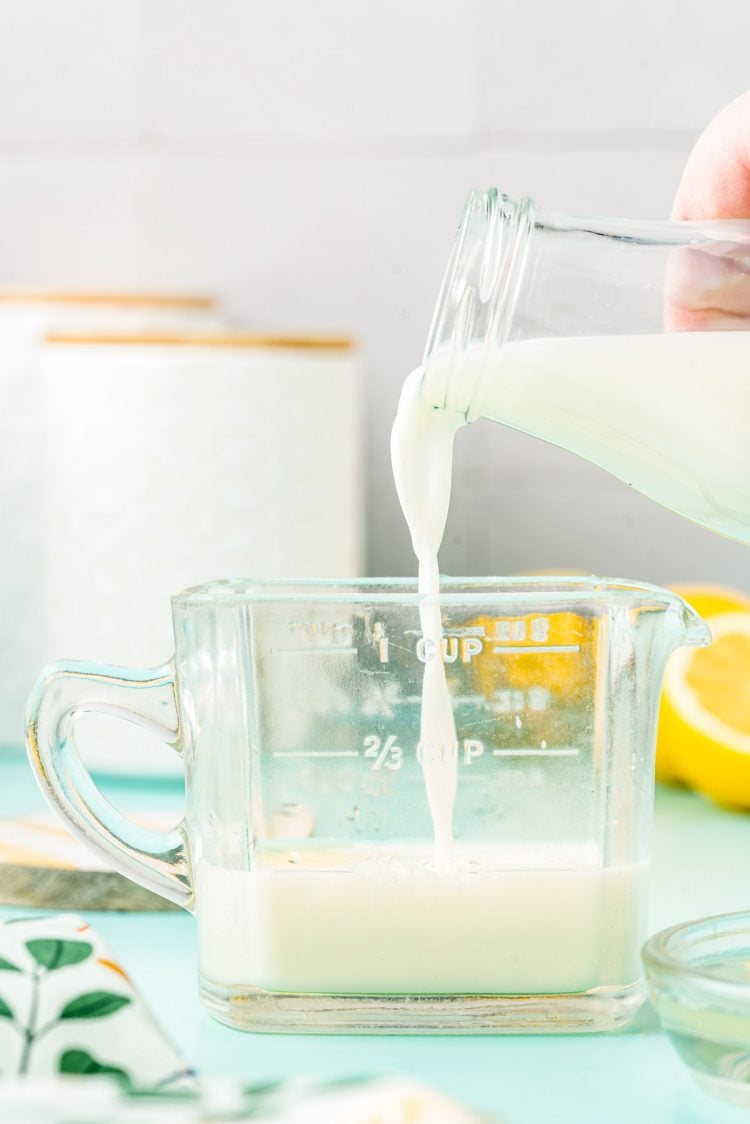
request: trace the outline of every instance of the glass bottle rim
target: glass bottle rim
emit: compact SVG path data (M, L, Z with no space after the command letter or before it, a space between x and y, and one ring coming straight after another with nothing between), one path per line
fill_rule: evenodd
M466 349L470 340L481 339L484 353L502 346L507 337L524 271L529 237L535 223L535 206L530 196L515 200L493 188L486 191L472 190L466 202L440 290L426 345L423 363L426 368L437 353L449 356L449 362ZM465 414L466 422L480 416L487 365L481 362L471 387L464 387L460 399L450 401L451 379L449 374L445 407Z
M490 373L489 357L504 345L509 336L527 264L529 244L534 231L605 238L633 246L654 247L684 246L699 247L710 243L746 247L750 259L750 220L705 220L685 222L581 216L539 209L529 196L515 200L494 188L472 191L466 201L437 300L423 359L423 368L431 374L429 400L434 406L457 412L469 423L481 415ZM459 372L457 360L472 345L477 358L468 371L465 363ZM439 376L435 374L437 356L441 359Z

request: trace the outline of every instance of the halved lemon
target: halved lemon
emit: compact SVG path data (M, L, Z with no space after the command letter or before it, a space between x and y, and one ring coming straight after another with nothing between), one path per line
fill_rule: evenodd
M714 641L706 648L683 648L671 655L665 674L657 741L660 779L678 780L710 797L720 804L734 808L750 808L750 610L707 615ZM695 608L697 599L690 599Z
M682 584L670 586L671 590L689 603L709 624L715 616L729 612L750 612L750 596L740 591L720 585L708 583L700 584ZM672 728L668 713L660 719L656 750L656 778L665 781L675 781L680 779L679 757L680 753L680 743L664 732ZM668 711L669 702L662 696L662 711Z

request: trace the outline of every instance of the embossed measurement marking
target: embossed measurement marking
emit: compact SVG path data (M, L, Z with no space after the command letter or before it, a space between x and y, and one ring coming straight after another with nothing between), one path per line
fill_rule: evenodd
M391 735L386 738L385 743L381 742L381 738L376 735L370 735L364 738L364 755L375 759L372 770L381 770L383 766L392 770L400 769L403 762L403 749L398 745L396 736Z
M492 647L495 654L503 653L518 654L524 654L542 652L546 654L563 653L574 653L580 651L580 645L576 644L568 645L557 645L529 644L520 646L500 645Z
M404 762L404 750L396 742L395 736L389 736L383 741L377 735L369 735L364 740L363 756L374 759L371 769L379 771L384 767L391 770L399 770ZM481 741L474 739L465 739L449 746L437 747L418 744L416 750L416 758L421 763L434 760L462 756L464 764L470 764L485 751ZM491 750L494 757L576 757L580 755L579 747L543 747L523 747ZM295 750L291 751L272 751L271 757L285 759L316 758L325 759L356 758L360 756L360 750Z
M354 647L317 647L271 648L271 654L292 653L306 655L358 655L358 649Z
M551 757L555 756L564 757L576 757L580 754L580 750L575 747L542 748L530 747L521 747L510 749L496 749L492 751L493 756L500 757Z
M350 758L359 756L359 751L355 750L325 751L309 750L299 750L295 751L272 751L272 757L278 758Z

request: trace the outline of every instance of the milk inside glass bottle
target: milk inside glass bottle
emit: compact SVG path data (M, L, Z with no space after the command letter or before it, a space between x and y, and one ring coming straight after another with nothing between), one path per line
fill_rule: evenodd
M750 443L746 434L750 407L750 229L748 222L662 223L578 218L538 210L530 199L514 201L493 190L472 193L467 203L436 309L421 375L421 394L429 405L447 410L459 424L484 416L562 447L589 460L680 515L731 538L750 543Z

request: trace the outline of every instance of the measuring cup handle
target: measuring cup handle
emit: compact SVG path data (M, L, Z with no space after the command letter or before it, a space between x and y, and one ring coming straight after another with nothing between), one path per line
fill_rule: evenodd
M29 699L27 713L27 742L31 763L44 793L53 808L67 820L73 830L94 851L135 882L184 907L191 908L193 893L184 820L175 828L166 832L147 830L117 812L99 790L81 760L74 738L75 723L82 713L114 714L156 733L179 753L181 732L176 700L174 669L171 663L151 669L136 669L71 661L54 664L42 671Z

